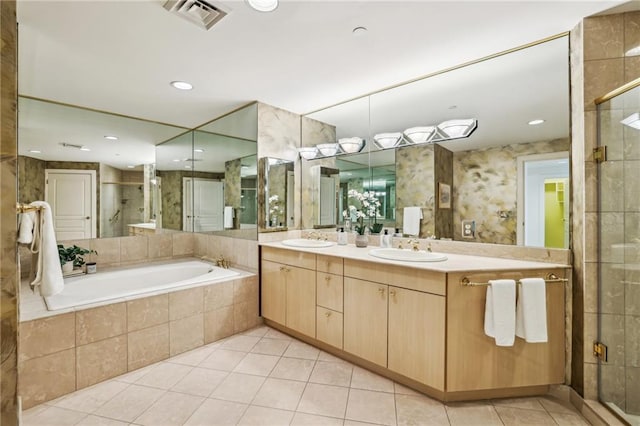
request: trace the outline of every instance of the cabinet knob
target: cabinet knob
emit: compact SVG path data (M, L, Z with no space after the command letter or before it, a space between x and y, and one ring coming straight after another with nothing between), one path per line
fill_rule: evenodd
M290 269L284 266L281 266L280 269L281 272L289 272L290 270Z
M325 315L327 318L331 316L331 312L327 311L326 313L325 311Z
M389 293L390 296L394 296L396 295L396 291L394 290L390 290Z
M382 288L378 288L378 292L382 295L384 295L385 291L385 289L381 287Z
M326 277L325 275L325 281L329 282L331 279L331 277L327 275Z

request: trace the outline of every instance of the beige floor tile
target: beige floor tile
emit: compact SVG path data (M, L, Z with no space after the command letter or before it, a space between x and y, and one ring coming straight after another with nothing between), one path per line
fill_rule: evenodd
M252 401L252 405L264 406L267 407L294 411L297 407L306 385L304 382L270 378L268 378L264 383Z
M124 426L129 425L129 423L97 416L93 415L89 415L75 425L78 426Z
M87 413L92 413L109 400L129 386L127 383L116 381L107 381L75 392L59 399L53 405L60 408L64 408Z
M74 425L81 421L88 414L80 412L57 407L45 406L41 406L46 408L37 410L33 409L24 412L22 426L39 426L52 425L59 426Z
M208 345L184 353L173 357L168 359L167 362L186 365L195 366L199 365L201 363L215 351L217 347Z
M344 426L364 426L379 425L376 423L362 422L351 420L345 420L344 422Z
M342 426L344 422L342 419L328 417L296 412L291 423L291 426Z
M281 356L285 351L290 344L290 340L266 338L266 337L260 340L253 348L250 352L255 353L266 354L270 355Z
M386 425L396 425L396 420L395 399L393 394L352 388L349 393L347 408L345 419L376 423Z
M214 391L210 396L213 398L243 403L250 403L253 399L266 379L264 377L249 375L238 373L231 373Z
M202 404L192 415L185 424L185 426L227 426L236 425L246 410L249 405L229 401L225 401L214 399L207 399Z
M134 383L145 375L147 374L157 367L161 363L156 363L158 364L153 364L145 367L134 370L127 373L114 378L113 380L116 380L121 382L130 383Z
M235 368L234 372L257 375L264 376L268 376L276 365L280 358L278 356L268 355L250 353L245 356Z
M407 395L422 395L422 394L410 388L398 383L394 383L394 390L396 394Z
M267 332L264 336L264 337L271 338L282 339L291 341L295 339L277 330L270 328Z
M341 363L321 361L317 361L309 380L310 382L324 384L349 387L351 382L351 378L353 370L353 366L346 363Z
M556 423L552 417L545 411L533 410L500 406L496 406L495 408L500 418L505 426L522 425L555 425Z
M131 422L139 416L145 411L158 399L166 392L162 390L133 384L113 398L97 410L94 414L100 416L107 417L113 419Z
M550 397L539 397L539 401L545 409L551 413L578 414L577 410L571 403L567 401L563 401L556 398Z
M527 397L523 398L508 398L491 400L494 406L525 409L536 410L540 410L544 411L545 409L539 401L537 397Z
M232 371L245 356L246 354L243 352L234 351L222 349L218 349L198 365L199 367L227 371Z
M136 384L163 389L169 389L176 385L181 380L194 368L192 367L178 364L166 363L162 363L135 382Z
M269 377L302 381L308 381L316 361L303 359L282 357L276 365Z
M293 358L300 358L314 360L318 358L320 351L316 348L312 346L302 342L294 340L288 347L283 356Z
M397 421L398 425L448 425L449 423L445 407L442 403L422 395L409 395L395 394Z
M319 361L333 362L348 363L348 362L338 357L323 351L320 351L318 358Z
M165 426L181 426L196 410L204 401L204 398L175 392L167 392L134 421L136 424L148 426L156 426L160 425Z
M576 413L577 414L561 413L551 412L550 414L559 426L586 426L590 424L580 415Z
M249 352L257 343L261 338L256 336L251 336L239 334L226 339L221 346L225 349L239 351Z
M288 426L293 418L294 412L264 407L250 406L238 423L238 425L256 426Z
M262 326L255 327L246 331L245 330L242 334L250 336L262 337L266 336L265 335L270 329L269 327L261 325Z
M317 384L308 383L303 394L297 411L305 413L333 417L344 418L349 390L348 388Z
M354 367L351 383L351 387L353 388L376 391L394 393L394 382L381 376L359 367Z
M455 426L460 425L503 425L494 407L488 403L473 403L451 403L446 406L446 410L451 425Z
M221 382L227 377L229 373L223 371L201 368L196 367L175 385L170 390L198 396L208 397Z

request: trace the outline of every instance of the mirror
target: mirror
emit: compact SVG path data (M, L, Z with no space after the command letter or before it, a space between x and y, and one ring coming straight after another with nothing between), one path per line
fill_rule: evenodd
M154 182L155 145L186 132L185 128L20 96L18 100L18 187L18 202L25 203L46 199L50 204L65 203L66 211L56 210L65 216L61 222L74 224L69 228L55 230L60 239L74 239L123 236L138 233L154 232L155 225L153 205L158 202L153 196ZM85 194L76 190L89 184ZM74 202L69 204L65 197L71 197Z
M303 119L302 147L357 136L364 138L367 142L364 153L303 161L310 164L332 161L340 171L341 187L337 211L347 203L343 190L358 184L348 182L347 175L366 163L368 173L361 170L362 179L377 193L384 193L384 222L386 227L403 227L404 207L417 206L422 209L419 236L502 244L519 244L567 248L568 240L560 244L544 237L546 228L567 232L569 204L561 202L545 207L545 183L561 182L567 184L546 186L568 188L569 114L569 91L568 40L565 36L382 91L307 115ZM400 132L412 127L437 125L448 119L477 118L478 129L468 138L416 145L404 144L401 148L381 150L373 143L374 136L381 133ZM336 139L319 141L305 131L305 119L317 122L333 130ZM518 174L519 162L524 170L546 169L545 175L538 175L536 187L525 185L523 173ZM553 173L544 164L534 167L536 161L556 162L558 167ZM548 208L558 211L553 224L546 222ZM311 217L312 204L303 204L302 218ZM536 125L527 124L534 119L543 119L543 123ZM386 175L383 192L379 172ZM303 182L303 187L312 188L314 182ZM382 160L393 152L395 157Z
M289 226L292 226L294 219L294 211L293 207L295 182L294 177L294 162L276 158L264 157L259 159L258 164L259 188L258 200L259 228L261 232L267 232L287 230Z

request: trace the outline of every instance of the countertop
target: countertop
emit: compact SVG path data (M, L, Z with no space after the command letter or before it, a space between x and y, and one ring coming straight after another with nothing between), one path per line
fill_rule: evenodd
M344 246L335 244L329 247L317 248L308 248L287 246L279 242L260 243L261 246L339 257L382 264L399 265L411 268L448 273L473 271L478 272L487 272L507 270L524 270L570 268L570 265L562 264L488 257L447 253L441 253L447 256L447 260L434 262L422 262L389 260L375 257L368 254L370 249L379 248L375 246L369 246L365 248L359 248L352 244Z

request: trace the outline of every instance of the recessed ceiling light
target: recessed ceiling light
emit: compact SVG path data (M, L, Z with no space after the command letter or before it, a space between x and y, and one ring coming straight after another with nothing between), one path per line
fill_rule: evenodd
M128 168L132 169L136 167L133 165L127 165L127 169Z
M254 9L260 12L270 12L275 10L278 6L278 0L246 0L247 4Z
M201 153L205 152L204 151L204 149L194 149L194 152Z
M541 124L545 122L545 120L541 119L535 119L528 122L529 125L537 125Z
M117 136L109 135L105 135L104 138L108 140L118 140L118 137Z
M84 146L79 149L82 151L91 151L91 149L87 147L84 147Z
M193 87L190 83L182 81L172 81L170 84L175 88L181 90L191 90L194 88Z
M30 153L33 153L38 154L42 152L39 150L29 150Z
M178 159L174 159L171 161L175 162L179 162L182 160Z
M355 36L362 36L366 34L368 30L367 29L366 27L360 26L359 27L355 27L352 31L352 34Z

